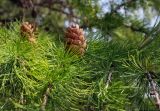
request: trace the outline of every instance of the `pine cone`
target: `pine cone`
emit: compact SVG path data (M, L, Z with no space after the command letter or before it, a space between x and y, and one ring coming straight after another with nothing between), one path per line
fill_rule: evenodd
M67 30L65 34L65 41L66 49L68 49L68 50L73 52L78 55L82 55L80 56L84 55L86 47L87 47L86 41L84 35L83 29L79 28L79 26L77 25L71 25L71 26L67 28Z
M21 34L22 36L28 38L26 39L32 43L35 43L36 41L35 34L34 33L36 29L34 24L32 24L28 22L23 22L20 28Z

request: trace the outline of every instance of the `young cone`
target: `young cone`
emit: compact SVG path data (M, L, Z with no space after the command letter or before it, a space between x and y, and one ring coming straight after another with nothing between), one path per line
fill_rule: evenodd
M66 49L76 54L81 56L84 55L86 47L87 47L86 40L84 36L84 34L83 29L79 28L79 26L77 25L71 25L71 26L67 28L65 35L65 45Z
M36 42L35 35L34 33L36 28L35 29L35 25L28 22L24 22L21 24L20 31L22 36L28 38L26 39L32 43L35 43Z

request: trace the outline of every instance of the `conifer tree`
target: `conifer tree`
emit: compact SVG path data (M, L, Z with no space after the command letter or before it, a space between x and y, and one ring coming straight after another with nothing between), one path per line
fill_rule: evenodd
M160 4L159 0L105 0L46 0L1 0L0 3L0 62L0 110L5 111L160 111L160 68L160 44L160 17L159 19ZM12 9L6 6L12 6Z

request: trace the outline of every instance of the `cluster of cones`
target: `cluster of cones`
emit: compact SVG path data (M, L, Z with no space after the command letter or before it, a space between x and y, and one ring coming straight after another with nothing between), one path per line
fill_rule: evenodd
M87 47L86 40L84 36L84 34L83 29L82 29L77 25L70 25L72 26L68 27L65 33L65 47L68 51L69 49L69 52L73 52L74 54L82 56L83 55L84 55L86 47ZM36 29L35 25L31 23L27 22L23 22L20 27L20 31L22 36L30 42L33 43L37 42L36 41L35 33Z
M80 55L80 56L84 55L86 47L87 47L86 40L84 36L84 34L83 29L82 29L77 25L70 25L72 26L68 27L65 33L65 45L66 49L76 54L76 55Z

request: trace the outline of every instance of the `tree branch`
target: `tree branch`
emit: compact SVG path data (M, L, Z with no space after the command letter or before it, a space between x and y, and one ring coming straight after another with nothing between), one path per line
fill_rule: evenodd
M110 81L111 83L112 71L110 71L108 75L108 77L106 83L106 88L108 88Z
M50 83L47 87L47 88L44 94L43 95L42 101L40 109L40 111L45 111L46 106L48 101L48 97L51 91L52 85Z
M71 11L71 13L66 12L62 9L55 8L53 7L48 7L50 6L36 4L37 7L42 7L50 9L50 10L58 12L66 15L66 16L73 17L79 19L81 19L79 17L74 15Z
M106 80L106 87L104 88L108 88L109 85L111 81L112 73L113 75L113 70L114 66L112 65L111 65L108 76Z
M152 78L152 76L150 72L147 73L147 78L149 82L151 89L150 93L151 92L150 94L155 96L154 97L156 104L155 102L157 109L159 109L160 111L160 101L159 94L156 88L156 84Z
M150 33L149 32L149 30L145 29L147 28L141 27L137 27L137 28L131 25L122 24L127 28L130 28L132 31L139 32L146 34Z

